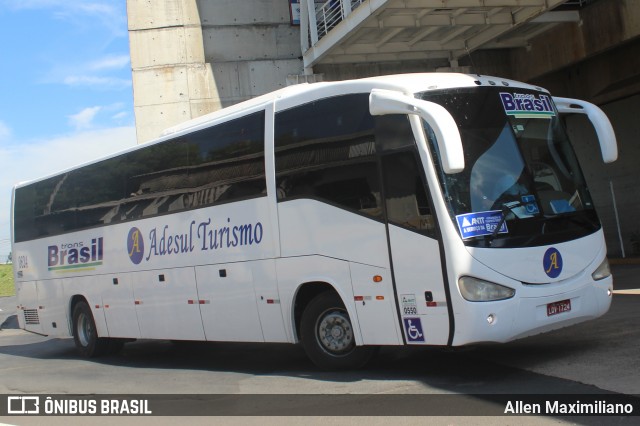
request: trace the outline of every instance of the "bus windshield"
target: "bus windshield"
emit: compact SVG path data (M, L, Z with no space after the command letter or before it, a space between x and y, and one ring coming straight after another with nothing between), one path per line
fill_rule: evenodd
M466 245L480 247L519 247L552 244L577 238L593 233L600 228L591 197L578 162L550 96L543 92L511 87L479 87L432 92L424 92L417 95L422 99L439 104L449 111L458 124L465 155L465 168L461 173L447 175L442 171L434 136L427 123L423 122L428 138L448 210Z

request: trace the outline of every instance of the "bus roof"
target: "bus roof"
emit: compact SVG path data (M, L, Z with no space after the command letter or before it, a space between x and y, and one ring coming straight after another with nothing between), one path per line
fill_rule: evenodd
M546 91L541 88L512 80L488 76L475 75L456 73L409 73L403 74L387 75L351 80L328 82L305 83L289 86L193 119L168 128L161 133L160 137L178 133L190 129L194 128L209 122L218 120L246 109L255 107L281 99L339 88L350 87L352 93L369 91L374 88L380 88L401 91L405 93L413 93L431 90L438 90L461 87L494 86L519 87L542 91Z

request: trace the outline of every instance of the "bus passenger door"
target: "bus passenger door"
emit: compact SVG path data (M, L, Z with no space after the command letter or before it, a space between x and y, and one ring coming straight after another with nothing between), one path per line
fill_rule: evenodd
M447 345L449 333L449 318L441 262L440 248L438 243L435 216L430 202L422 168L415 146L409 146L405 148L391 150L381 155L381 162L390 253L394 282L397 294L405 341L409 344Z

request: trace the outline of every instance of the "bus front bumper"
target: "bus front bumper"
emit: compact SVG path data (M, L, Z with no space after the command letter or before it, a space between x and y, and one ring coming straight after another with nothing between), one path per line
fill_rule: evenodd
M566 292L556 291L548 292L540 286L539 293L552 293L535 297L536 290L525 292L529 295L506 300L493 302L465 302L464 313L456 312L456 330L453 342L454 346L485 342L495 342L502 343L550 331L600 317L608 311L612 298L612 278L610 276L599 281L592 281L584 285Z

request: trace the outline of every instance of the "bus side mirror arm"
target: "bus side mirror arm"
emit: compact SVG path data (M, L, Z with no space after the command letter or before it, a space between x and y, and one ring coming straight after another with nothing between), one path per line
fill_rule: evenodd
M448 111L443 107L435 103L417 99L397 91L378 89L373 89L370 94L369 101L370 113L374 115L397 114L413 114L418 115L428 123L435 133L444 172L448 174L460 173L465 168L463 149L460 135L456 122Z
M603 161L606 163L612 163L618 158L618 152L616 138L613 128L607 116L600 108L595 105L585 101L567 98L557 97L552 97L557 109L560 114L571 114L576 113L586 115L593 125L599 140Z

